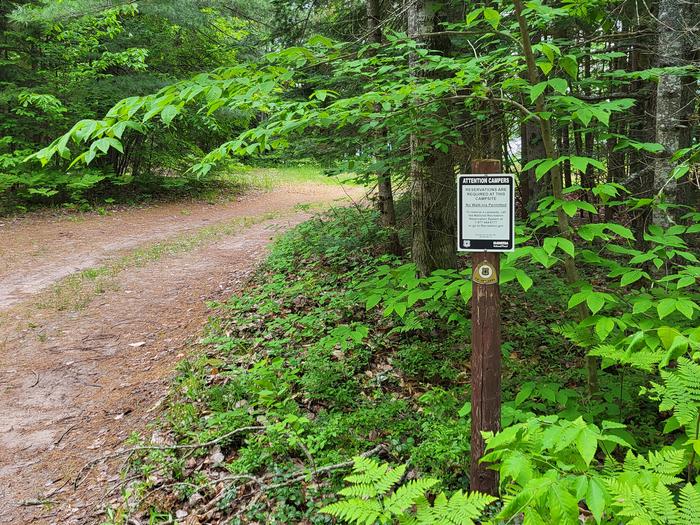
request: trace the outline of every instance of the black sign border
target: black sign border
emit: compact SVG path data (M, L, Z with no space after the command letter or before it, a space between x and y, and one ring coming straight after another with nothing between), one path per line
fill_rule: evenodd
M457 176L457 216L458 228L457 251L462 252L512 252L515 248L515 238L514 234L515 222L515 207L514 176L511 174L461 174ZM462 191L463 181L472 178L485 178L489 178L493 177L508 178L508 185L510 193L510 234L508 239L494 239L490 240L476 239L464 239L462 229ZM508 242L508 247L493 247L494 242ZM470 241L470 248L463 247L464 241ZM504 185L500 181L491 185ZM479 183L480 186L489 185L489 183Z

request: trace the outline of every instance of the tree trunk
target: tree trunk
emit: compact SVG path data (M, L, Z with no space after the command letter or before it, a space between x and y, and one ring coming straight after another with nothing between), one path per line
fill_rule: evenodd
M521 129L521 166L535 159L542 159L547 157L542 139L542 135L538 122L531 119L522 124ZM538 181L535 176L535 168L521 172L521 178L520 183L523 189L522 197L524 210L526 214L534 211L537 207L539 200L548 194L547 188L550 186L550 176L548 173Z
M439 268L455 268L457 263L456 244L456 184L453 158L450 150L444 152L433 147L430 141L413 133L410 139L411 154L412 210L413 237L412 244L412 259L421 274L426 275ZM434 31L434 16L430 2L423 0L409 1L408 14L408 35L418 41L423 39L423 35ZM448 40L432 42L432 48L446 51ZM411 56L410 61L414 75L416 74L417 56Z
M649 122L649 116L654 114L654 98L653 83L647 80L638 79L632 82L628 87L628 93L636 96L637 102L631 109L631 121L629 125L628 135L633 139L640 142L654 142L654 124ZM642 152L627 153L629 173L625 186L638 198L651 198L653 194L653 172L651 168L654 161L652 155ZM650 67L650 57L643 47L651 45L647 38L641 37L638 48L633 49L630 54L630 71L640 71ZM651 215L648 207L640 208L638 215L634 216L631 224L634 231L638 246L642 247L646 244L643 238Z
M680 147L682 103L682 76L669 74L659 76L656 95L656 141L663 146L664 150L657 158L654 165L654 191L664 197L664 201L672 204L676 203L677 182L671 175L672 165L670 158ZM658 25L658 40L657 51L659 67L677 66L682 63L684 47L683 42L683 0L661 0L659 4ZM654 207L653 222L667 228L674 221L670 211Z
M569 124L563 126L561 131L562 143L561 151L564 155L569 156L571 155L569 129ZM572 177L571 164L568 159L563 163L564 179L564 187L572 187Z
M400 256L403 251L399 240L392 186L391 175L388 173L380 173L377 175L378 197L378 205L381 226L387 230L388 236L388 244L387 248L388 252L394 255ZM367 0L367 22L370 41L381 45L382 39L380 5L380 0ZM377 106L375 110L379 112L380 108ZM382 134L386 138L386 132Z

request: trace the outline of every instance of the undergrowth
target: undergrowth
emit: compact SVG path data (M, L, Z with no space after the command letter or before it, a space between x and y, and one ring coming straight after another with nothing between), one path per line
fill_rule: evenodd
M194 357L182 363L168 405L151 437L133 436L133 444L160 443L162 449L135 454L121 488L121 501L108 510L109 523L124 523L130 516L147 517L150 523L168 523L193 515L202 523L329 523L331 518L319 509L334 501L353 457L368 453L394 463L409 464L403 479L431 476L442 481L436 487L450 491L466 489L470 446L469 368L470 340L467 308L463 302L457 316L444 317L444 301L419 300L401 316L369 307L379 276L404 271L402 261L379 254L383 235L372 212L337 208L288 232L276 243L268 260L245 289L223 304L217 304L203 340ZM554 330L565 315L565 285L555 270L528 269L528 274L539 284L526 295L515 281L503 285L504 426L518 422L524 413L555 413L570 420L583 416L589 422L618 421L630 424L655 424L632 393L638 391L641 379L630 374L622 381L615 369L601 375L601 396L593 401L585 393L581 353ZM637 433L637 440L653 442L653 430ZM631 439L624 429L615 429L616 435ZM190 448L169 449L176 443Z

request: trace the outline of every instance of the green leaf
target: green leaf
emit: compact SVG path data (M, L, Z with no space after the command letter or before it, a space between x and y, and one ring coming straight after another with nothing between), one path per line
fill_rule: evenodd
M522 510L524 515L523 525L547 525L547 524L534 507L527 506Z
M523 290L527 292L533 284L533 280L528 276L526 272L520 269L516 269L516 273L515 274L517 279Z
M588 165L592 165L600 170L604 169L604 165L599 161L595 159L589 157L577 156L573 155L569 157L572 167L573 167L581 172L586 172Z
M479 8L474 10L467 14L466 18L466 22L468 26L470 24L475 20L476 20L483 10L483 8Z
M645 273L641 270L634 269L636 270L631 270L622 275L621 282L621 286L625 286L635 282L641 278Z
M543 245L543 248L548 255L552 254L556 248L557 244L557 238L545 238Z
M543 93L548 85L548 81L544 81L530 87L530 94L531 102L534 103Z
M635 236L630 229L618 224L612 223L606 223L606 227L612 231L619 236L630 240L634 240Z
M608 336L615 326L613 319L608 317L601 317L596 323L595 327L595 331L601 341L604 341Z
M589 466L594 457L597 449L597 435L588 428L583 428L576 438L576 445L577 449L586 463Z
M535 382L525 382L522 386L515 399L515 405L518 406L523 402L529 398L533 391L535 387Z
M578 208L582 209L589 212L593 214L597 214L597 211L595 207L591 204L587 202L578 200L575 202Z
M548 84L557 92L563 95L567 93L568 84L566 80L562 78L553 78L548 81Z
M587 157L574 156L570 156L569 161L570 159L571 166L575 169L581 172L585 172L589 163Z
M559 67L565 72L573 79L576 80L578 73L578 65L576 57L572 55L564 55L559 60Z
M555 166L560 162L560 159L546 159L538 165L535 171L535 175L537 180L539 180L548 172Z
M522 169L523 171L527 171L538 165L543 162L544 159L533 159L525 164Z
M588 126L593 116L592 112L588 109L582 108L574 112L575 117L582 122L584 126Z
M606 506L607 499L607 492L603 485L598 478L593 477L589 480L588 489L586 496L586 503L593 516L597 523L600 523Z
M368 297L366 301L366 309L369 310L375 307L380 301L381 303L382 296L378 294L373 294Z
M589 295L593 293L591 290L583 290L578 292L571 296L568 302L568 309L570 309L585 301Z
M694 312L695 307L697 306L693 301L686 299L677 299L675 306L677 310L689 319L692 319Z
M483 15L484 19L494 28L492 29L497 29L501 19L500 13L494 9L490 8L486 8Z
M407 303L403 302L402 302L395 304L394 310L401 318L405 315L407 308Z
M676 300L672 298L663 298L657 305L657 310L660 320L672 313L676 310Z
M651 300L647 299L642 299L635 302L633 306L633 314L643 313L650 309L653 304Z
M569 201L567 201L562 204L562 207L564 211L569 217L573 217L576 213L578 208L575 202Z
M596 107L589 107L591 112L599 121L605 125L609 125L610 112Z
M543 248L536 248L531 251L531 256L533 260L539 263L546 268L550 266L550 260L556 260L549 257L549 255L545 252Z
M575 254L575 247L572 241L568 239L564 238L558 238L558 244L559 248L573 258Z
M680 289L689 286L694 285L696 279L692 276L683 276L678 280L677 285L677 289Z
M103 153L107 153L109 149L109 142L107 138L103 138L94 142L90 149L95 148Z
M605 304L605 299L599 294L594 292L589 295L586 299L586 303L593 314L595 314L602 309Z
M666 326L663 326L657 329L657 334L663 345L666 350L670 349L676 337L681 336L682 338L682 334L674 328Z
M542 43L538 45L540 46L539 47L542 52L547 58L549 62L553 62L555 57L553 48L546 44L547 43Z
M517 436L521 429L519 426L512 426L506 428L492 437L487 440L487 445L486 449L489 450L508 445L516 440Z
M632 336L626 350L626 353L629 354L644 344L645 337L645 333L643 331L639 331L632 335Z
M549 61L537 60L536 65L541 69L545 76L549 74L553 68L553 63Z
M161 118L165 125L169 125L172 121L179 111L174 105L168 105L162 110L161 114Z
M578 517L579 511L578 506L578 502L574 496L564 488L563 484L555 484L551 485L547 499L553 524L566 525L573 525L578 523Z
M208 103L211 103L221 98L222 93L223 93L221 88L215 85L212 85L209 89L207 93L206 98Z

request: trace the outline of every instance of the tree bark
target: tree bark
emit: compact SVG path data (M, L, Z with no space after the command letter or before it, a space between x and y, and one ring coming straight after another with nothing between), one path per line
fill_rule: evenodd
M521 166L532 160L546 158L546 153L542 139L542 135L538 121L530 119L521 125ZM551 185L550 176L548 173L538 181L535 176L535 168L521 172L521 178L520 183L523 187L523 204L526 214L534 211L537 207L538 201L547 194L547 188Z
M399 256L403 253L398 234L392 184L391 177L391 173L377 173L378 201L378 205L381 226L386 229L388 236L388 242L387 249L389 253ZM367 0L367 23L370 41L381 45L382 40L380 0ZM376 111L381 110L377 104ZM383 137L386 138L386 133L382 132Z
M664 149L657 158L654 165L654 191L663 198L666 203L676 204L677 182L671 175L672 169L671 156L680 148L683 83L680 75L666 74L659 77L656 95L656 140ZM683 22L684 0L661 0L659 4L658 25L658 42L657 46L658 66L665 67L681 65L684 51ZM653 223L666 227L674 222L673 213L655 206L653 213Z
M654 106L655 92L652 88L654 84L647 80L638 79L629 84L627 89L630 95L634 94L637 100L630 112L631 121L628 130L628 135L633 139L640 142L654 142L654 123L649 123L649 116L654 114ZM629 174L625 184L636 197L643 198L653 198L653 172L652 168L654 160L651 154L642 152L627 152ZM641 71L650 67L650 55L644 48L651 45L647 37L641 37L638 48L633 49L630 54L629 71ZM643 207L633 218L631 223L639 247L645 246L644 233L651 218L651 214L648 207Z
M562 127L561 133L562 141L562 146L561 150L565 155L569 156L571 155L570 144L569 125L567 124ZM564 175L564 187L572 187L572 175L571 164L568 159L563 163Z
M456 242L456 185L453 156L450 151L444 152L433 147L430 140L413 133L410 139L411 154L412 214L413 237L412 242L412 259L421 275L426 275L439 268L455 268L457 263ZM422 39L421 35L433 32L436 28L434 22L436 16L427 0L408 0L408 35L418 41ZM431 42L431 48L446 51L448 39ZM417 56L411 56L410 63L414 75L417 74Z

